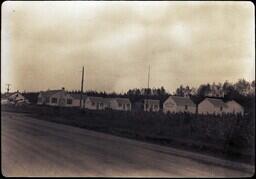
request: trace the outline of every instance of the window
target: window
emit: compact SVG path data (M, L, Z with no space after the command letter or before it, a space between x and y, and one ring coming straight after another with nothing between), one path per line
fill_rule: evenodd
M186 106L185 104L185 110L189 109L188 108L187 104Z
M57 98L52 98L51 101L51 103L57 103Z
M92 106L96 105L95 104L95 102L92 102Z
M100 107L104 106L103 105L103 103L100 103Z
M117 106L122 107L122 104L120 103L117 104L119 105Z
M148 108L148 104L146 104L146 108Z
M67 99L67 104L72 104L72 99Z
M158 109L158 105L154 105L154 109Z
M224 110L223 109L222 105L220 108L220 111Z
M126 104L127 108L130 108L130 104Z

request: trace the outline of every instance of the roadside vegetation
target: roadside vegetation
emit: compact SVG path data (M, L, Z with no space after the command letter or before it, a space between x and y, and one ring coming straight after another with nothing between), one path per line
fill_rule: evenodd
M224 95L224 100L234 99L243 106L245 114L244 116L236 115L225 115L221 116L215 115L203 115L180 113L170 113L166 115L161 112L153 113L133 110L129 112L114 111L110 110L104 111L92 111L86 110L82 111L75 108L66 108L43 106L36 106L38 92L24 92L23 95L31 101L31 105L21 106L14 106L2 105L2 110L7 111L20 112L24 112L34 116L39 119L51 121L79 127L109 133L120 136L176 147L187 149L191 151L197 151L201 153L216 155L228 159L242 161L248 163L254 163L255 153L255 81L249 82L243 79L239 79L235 84L227 82L223 83L203 84L197 89L188 86L184 87L182 85L176 89L174 95L182 96L187 95L197 104L204 99L205 96L212 95ZM145 98L158 99L163 103L166 98L170 95L163 87L156 89L132 89L123 94L109 93L93 91L86 91L86 95L92 96L111 97L128 97L132 103ZM70 93L79 93L79 91L70 91Z
M131 112L115 111L111 110L105 111L90 111L88 110L82 111L76 108L66 108L42 106L30 105L25 106L2 106L2 110L7 111L20 112L27 113L38 119L50 121L79 127L112 134L124 137L165 145L217 156L227 159L250 163L254 163L255 119L255 113L252 111L244 116L236 115L225 115L221 116L207 115L200 115L184 113L173 113L163 114L162 112L154 113L145 112L141 111Z

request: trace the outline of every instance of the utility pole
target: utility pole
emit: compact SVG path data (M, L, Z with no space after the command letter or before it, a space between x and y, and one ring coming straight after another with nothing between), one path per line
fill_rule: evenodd
M150 65L149 65L148 78L148 88L149 90L149 86L150 74Z
M150 93L149 89L149 85L150 73L150 64L148 67L148 83L147 96L147 109L148 107L147 111L149 109L150 112L149 101L148 102L149 98L148 100L149 97L149 91Z
M11 84L6 84L7 86L7 93L9 93L10 88Z
M83 65L82 72L82 76L81 85L81 89L80 102L80 108L82 108L83 92L83 88L84 76L84 67Z

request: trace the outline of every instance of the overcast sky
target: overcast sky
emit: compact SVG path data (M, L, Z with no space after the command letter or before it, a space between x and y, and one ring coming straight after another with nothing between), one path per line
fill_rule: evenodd
M255 79L255 54L254 17L255 10L252 2L107 2L40 2L36 1L24 2L9 2L2 3L1 72L1 90L6 91L6 83L12 83L11 90L30 91L65 88L69 90L80 89L82 65L85 67L85 89L112 92L110 91L124 92L129 89L147 87L148 66L151 66L150 88L164 86L169 92L173 92L180 84L196 87L202 83L223 82L227 80L234 83L241 78L251 81Z

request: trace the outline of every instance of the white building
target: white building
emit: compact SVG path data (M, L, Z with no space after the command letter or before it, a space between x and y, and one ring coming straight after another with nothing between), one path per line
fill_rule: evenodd
M38 96L38 100L37 104L42 105L56 106L69 107L80 107L80 94L70 94L65 91L64 88L60 90L49 90L44 92L40 92Z
M175 112L175 113L179 112L183 112L196 113L196 105L191 99L187 97L175 96L169 96L165 101L163 104L163 111L164 113L171 112Z
M114 110L129 111L131 111L131 103L129 99L127 98L107 98L107 99L109 102L109 107Z
M244 108L238 103L234 100L233 100L226 102L226 104L228 108L225 108L225 112L228 113L239 114L244 115Z
M80 107L80 102L81 94L78 93L74 94L70 93L72 94L69 94L69 106L72 107ZM86 95L82 95L82 108L86 108L85 107L84 103L85 104Z
M214 98L206 98L201 102L199 103L198 108L198 113L201 114L222 114L227 112L228 110L228 106L222 99Z
M97 97L87 96L85 100L85 107L86 109L95 110L103 110L110 107L109 102L108 100L102 97Z
M157 112L160 110L160 100L146 99L144 99L144 104L143 102L144 107L144 111Z
M62 90L48 90L44 92L40 92L38 96L38 100L37 104L42 105L59 106L65 106L66 102L66 91L65 93L64 89L60 89Z
M17 91L17 92L10 93L6 93L2 95L1 96L1 104L17 104L15 105L24 104L29 104L29 102L21 93Z

